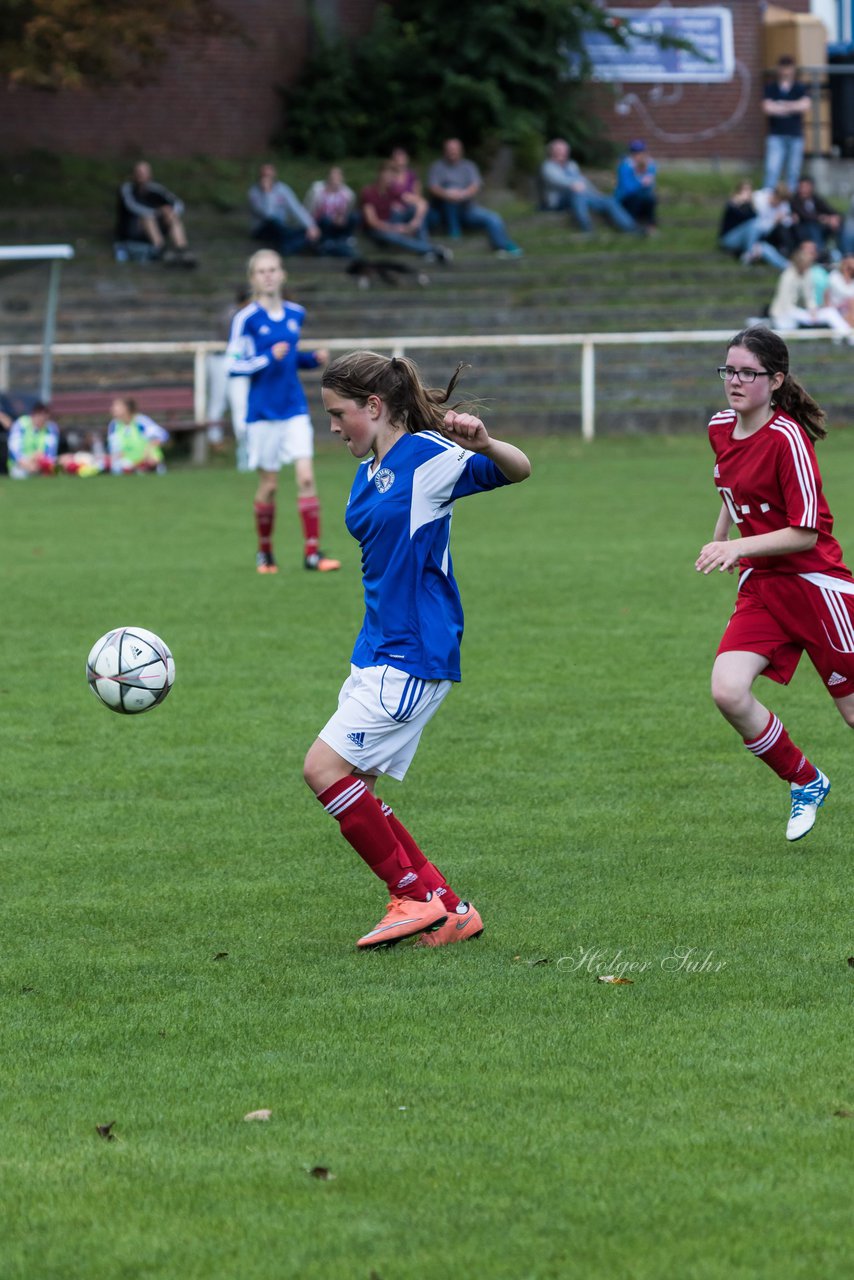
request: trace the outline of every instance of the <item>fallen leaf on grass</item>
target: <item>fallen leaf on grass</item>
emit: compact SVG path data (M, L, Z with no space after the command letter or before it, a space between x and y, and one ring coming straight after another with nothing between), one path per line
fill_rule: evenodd
M327 1167L319 1166L315 1166L307 1170L309 1176L313 1177L319 1180L328 1181L334 1180L336 1175Z
M260 1109L248 1113L243 1117L244 1121L269 1121L272 1115L272 1111L269 1109Z
M21 986L21 994L27 994L31 993L36 989L32 986Z
M549 963L550 961L549 957L541 957L536 959L530 960L527 963L532 966L535 966Z
M99 1124L95 1126L96 1130L100 1137L107 1141L112 1141L116 1140L116 1136L112 1131L113 1128L116 1122L112 1121L107 1124Z
M847 958L847 962L848 966L854 968L854 956L850 956Z
M633 985L633 980L623 977L613 975L597 976L598 982L616 985Z
M851 1118L854 1116L854 1112L846 1109L839 1109L834 1111L833 1115L840 1118Z
M213 960L218 961L227 958L229 954L227 951L222 951L213 955Z

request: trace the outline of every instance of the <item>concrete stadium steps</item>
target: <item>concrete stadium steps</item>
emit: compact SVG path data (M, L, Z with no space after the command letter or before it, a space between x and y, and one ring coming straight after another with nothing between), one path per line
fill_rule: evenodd
M425 266L431 282L422 288L410 276L398 288L378 283L361 290L342 260L301 258L287 260L292 295L307 307L306 341L352 337L354 346L371 337L513 333L574 333L711 328L736 331L769 300L776 276L763 267L748 269L714 250L711 223L705 251L667 252L666 231L652 241L601 233L588 243L557 234L547 219L538 223L542 240L520 261L497 261L475 237L458 243L453 264ZM76 240L77 257L63 269L57 341L80 342L217 339L219 314L231 303L252 248L241 217L210 217L198 239L199 267L194 271L113 263L106 240L93 235ZM701 431L723 398L713 369L723 355L706 345L600 347L596 357L597 432ZM475 350L418 350L414 354L431 385L444 385L459 357L474 365L459 390L481 401L499 429L577 434L580 429L581 360L579 348L498 348ZM53 371L56 388L141 392L151 386L187 385L192 379L191 357L58 357ZM792 367L820 390L835 425L847 422L854 350L824 342L797 344ZM0 274L0 341L37 342L41 339L46 272ZM37 362L15 359L12 382L18 388L36 384ZM305 386L320 429L321 413L316 377L307 377ZM42 223L41 236L20 237L32 241L65 238L58 218L56 227ZM366 258L396 257L362 244ZM398 254L395 259L414 267L418 260Z
M636 245L639 254L614 249L571 255L546 255L509 263L471 252L448 267L427 266L431 284L422 288L410 279L398 287L378 283L362 291L340 261L303 259L290 260L292 293L308 310L307 336L428 334L432 332L549 332L681 327L685 324L728 327L734 317L755 312L769 298L774 273L748 270L714 253L700 265L694 255L653 260L640 257L646 245ZM196 272L174 271L155 265L139 266L100 262L94 274L83 261L69 264L63 274L57 337L58 341L96 341L119 331L128 341L217 336L217 319L233 296L240 273L228 274L235 254L221 250ZM9 341L38 341L41 333L42 299L19 275L0 279L0 329Z

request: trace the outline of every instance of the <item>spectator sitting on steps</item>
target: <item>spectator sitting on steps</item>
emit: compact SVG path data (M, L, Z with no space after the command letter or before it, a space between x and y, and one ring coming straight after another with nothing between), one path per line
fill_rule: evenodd
M397 196L412 195L419 197L422 195L422 185L417 173L412 166L408 151L403 146L397 146L392 149L389 158L390 164L394 167L395 175L392 188Z
M637 139L630 142L626 154L618 163L615 198L639 224L647 228L650 233L656 233L656 216L657 204L656 181L657 172L656 163L651 157L643 140Z
M770 200L764 201L765 209L763 216L759 215L752 186L748 180L740 182L727 202L722 214L718 235L719 248L734 254L746 265L761 261L767 262L781 271L789 264L785 255L766 238L774 229L779 207Z
M790 262L780 276L769 310L773 328L781 330L803 328L828 327L850 343L854 342L854 332L836 307L822 305L823 297L818 297L813 271L817 258L817 249L815 243L809 240L803 242L795 251Z
M569 211L583 235L593 231L591 213L598 213L607 219L617 231L643 234L643 229L616 198L600 193L591 181L582 174L577 162L570 159L571 149L566 139L554 139L548 145L546 158L540 168L540 186L543 209L551 211Z
M260 167L258 181L249 189L248 200L252 217L251 236L265 247L274 249L281 257L318 249L321 239L321 231L311 214L299 200L292 188L278 179L275 167L268 162Z
M482 190L483 181L477 165L465 157L462 141L450 137L443 142L442 156L431 165L428 174L427 186L431 202L430 225L443 225L450 239L459 238L463 230L481 230L485 231L495 255L502 258L520 258L524 252L509 237L502 217L496 212L476 203L475 199Z
M196 258L190 253L182 218L184 206L179 198L160 183L153 181L151 167L146 161L140 161L134 166L131 177L120 186L118 198L115 256L118 261L133 261L160 260L169 265L196 267Z
M356 251L355 234L359 223L355 193L345 182L341 167L333 165L325 178L312 183L305 200L305 207L319 229L321 236L317 250L322 255L353 257Z
M813 180L807 176L801 176L791 200L791 211L797 220L795 230L798 241L813 240L818 247L820 256L824 256L831 247L829 241L838 237L842 226L842 216L827 200L816 192Z
M376 182L362 190L360 198L365 233L377 244L399 248L422 256L425 261L450 262L453 256L451 251L432 241L427 230L427 201L413 193L399 195L395 186L397 168L388 160L381 165Z
M850 325L854 325L854 256L848 254L829 272L829 279L824 301L826 305L835 307Z

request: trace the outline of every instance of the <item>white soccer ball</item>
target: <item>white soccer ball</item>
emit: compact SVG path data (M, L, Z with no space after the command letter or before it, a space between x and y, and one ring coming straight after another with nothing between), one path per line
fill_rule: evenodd
M118 713L135 714L151 709L163 701L171 689L175 675L175 664L171 653L164 641L151 631L138 627L120 627L107 633L96 642L88 656L86 673L90 688L103 704Z

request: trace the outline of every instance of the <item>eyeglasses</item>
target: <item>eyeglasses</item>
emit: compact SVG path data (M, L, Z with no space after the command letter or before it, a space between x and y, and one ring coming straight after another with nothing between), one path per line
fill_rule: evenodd
M720 378L725 381L733 381L737 376L741 383L748 385L753 383L758 376L772 376L768 371L748 369L737 369L731 366L718 367L717 371Z

